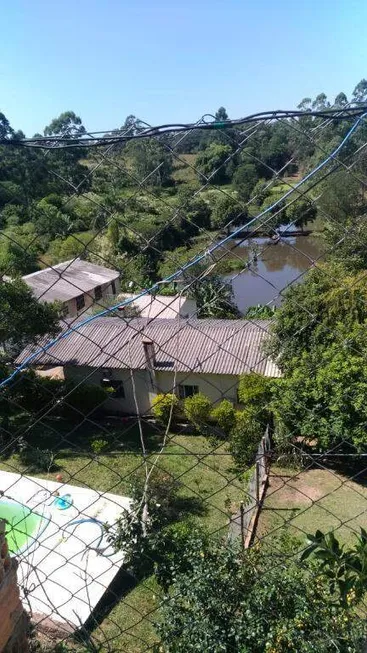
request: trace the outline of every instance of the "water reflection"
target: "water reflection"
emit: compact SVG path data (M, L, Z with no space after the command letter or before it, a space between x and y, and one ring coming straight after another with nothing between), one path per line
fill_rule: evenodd
M257 255L257 262L252 263L251 268L243 272L227 275L223 278L231 281L236 302L239 309L244 312L249 306L271 302L278 306L281 301L281 292L291 283L297 280L304 271L311 267L313 262L319 258L323 250L323 243L319 238L308 236L297 236L280 240L277 244L270 244L269 238L260 238L248 240L234 246L229 243L230 252L229 257L239 257L244 260L244 264L249 259L253 260L255 251Z

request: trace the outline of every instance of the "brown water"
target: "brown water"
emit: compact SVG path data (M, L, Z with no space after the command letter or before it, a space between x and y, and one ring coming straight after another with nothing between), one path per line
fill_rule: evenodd
M247 240L233 248L233 243L228 245L232 252L228 256L244 259L244 266L248 260L252 260L256 250L258 261L251 263L251 268L243 272L233 272L223 277L231 282L236 303L241 312L254 305L261 304L279 305L282 300L282 292L291 284L301 281L305 271L311 267L314 261L321 260L323 249L323 243L321 239L313 236L295 236L281 239L277 244L270 244L269 238L259 238Z

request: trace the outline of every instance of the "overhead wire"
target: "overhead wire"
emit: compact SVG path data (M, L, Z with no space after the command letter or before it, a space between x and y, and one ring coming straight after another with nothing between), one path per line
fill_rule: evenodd
M133 299L126 299L102 311L98 315L90 316L76 325L75 327L70 327L33 353L7 377L0 382L0 388L5 387L9 383L24 369L41 354L47 351L58 342L66 338L72 333L87 324L94 321L99 317L110 314L113 311L133 303ZM288 191L283 194L282 197L274 202L268 207L262 211L248 223L248 227L260 218L270 212L303 185L329 163L335 157L352 135L359 125L365 118L367 113L362 113L354 123L339 145L320 163L308 173ZM177 271L165 277L164 281L168 284L175 280L185 272L205 259L243 230L242 225L236 228L232 234L225 236L222 240L208 248L205 253L199 255L189 262L184 265ZM144 290L137 294L135 300L140 298L159 289L159 284L155 283L151 287Z

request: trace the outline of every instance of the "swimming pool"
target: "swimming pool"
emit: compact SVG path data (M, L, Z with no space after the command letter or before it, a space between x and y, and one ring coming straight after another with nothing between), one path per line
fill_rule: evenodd
M18 502L8 499L0 499L0 519L6 520L6 534L10 553L14 554L26 551L36 540L39 535L47 524L47 521L43 515Z

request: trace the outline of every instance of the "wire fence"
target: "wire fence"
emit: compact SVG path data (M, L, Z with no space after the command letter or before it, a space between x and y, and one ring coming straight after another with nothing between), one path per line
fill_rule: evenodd
M244 478L245 492L245 497L240 504L239 514L231 521L231 531L234 537L241 537L241 543L243 548L248 548L251 544L253 539L258 518L267 485L270 466L271 444L269 432L269 427L267 427L264 435L261 439L256 454L255 464L252 469L249 469Z
M232 121L222 114L203 117L194 124L152 127L131 116L119 130L89 133L73 115L44 136L26 140L7 127L0 140L0 341L0 519L5 520L10 553L19 559L18 578L24 607L34 624L30 645L34 651L272 651L362 651L366 639L364 602L366 539L365 437L366 213L366 107L355 104L320 110L263 113ZM224 584L220 607L210 603L219 584ZM263 598L258 611L248 587Z

